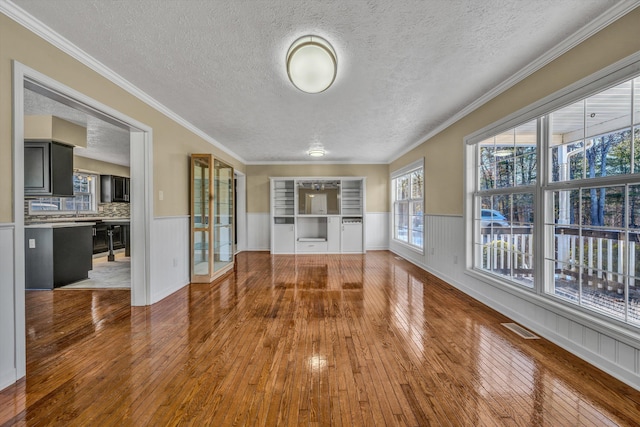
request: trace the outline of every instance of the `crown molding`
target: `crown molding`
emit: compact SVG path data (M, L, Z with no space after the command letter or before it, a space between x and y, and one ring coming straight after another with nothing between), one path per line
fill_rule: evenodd
M415 142L391 158L388 163L393 162L460 120L491 100L531 75L612 23L640 6L639 0L623 0L583 27L535 60L489 91Z
M121 88L144 102L177 123L222 151L241 162L246 163L243 158L168 108L99 61L85 52L65 38L9 0L0 0L0 12L46 41Z
M323 161L249 161L244 164L250 166L258 166L265 165L263 166L271 165L269 166L278 165L389 165L389 162L384 161L376 162L350 161L334 161L327 160Z

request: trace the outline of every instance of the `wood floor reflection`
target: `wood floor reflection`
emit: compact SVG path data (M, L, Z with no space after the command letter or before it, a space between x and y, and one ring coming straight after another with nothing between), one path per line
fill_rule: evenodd
M71 290L27 292L27 379L0 392L0 425L191 425L322 425L363 426L386 425L518 426L635 425L640 419L640 393L597 370L545 340L523 340L499 324L509 320L389 252L371 252L366 255L296 256L271 256L267 253L240 253L236 272L211 285L190 285L151 307L129 307L129 290Z

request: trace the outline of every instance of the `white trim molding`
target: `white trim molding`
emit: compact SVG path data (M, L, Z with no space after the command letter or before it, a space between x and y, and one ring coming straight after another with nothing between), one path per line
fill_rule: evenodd
M140 243L132 247L132 283L131 301L132 305L150 305L151 286L150 273L152 266L151 248L152 236L150 227L153 209L153 187L152 130L147 126L29 67L14 60L12 64L13 70L12 95L13 99L12 123L13 137L13 179L14 229L12 242L13 276L10 288L0 287L0 300L11 300L13 305L10 318L6 325L14 329L14 339L5 341L2 335L2 344L11 342L10 346L15 353L16 380L26 375L25 306L24 212L24 88L26 83L53 96L65 99L68 105L117 123L130 131L131 145L131 173L132 181L131 224L132 240ZM2 370L0 377L4 378L6 373Z
M16 344L17 339L25 340L23 334L21 338L17 333L16 324L24 325L24 314L15 309L18 298L8 297L14 295L15 272L16 270L14 253L15 223L0 223L0 296L0 341L0 386L0 390L14 383L24 375L24 366L20 365L22 346ZM20 315L23 319L17 319Z

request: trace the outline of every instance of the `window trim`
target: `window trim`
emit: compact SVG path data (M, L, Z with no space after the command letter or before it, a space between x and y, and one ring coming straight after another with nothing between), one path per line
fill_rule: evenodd
M424 211L425 192L424 183L423 181L423 191L422 197L423 215L422 247L419 247L410 243L395 238L395 214L396 192L394 180L400 177L418 169L422 169L423 175L423 180L425 176L424 161L424 157L423 157L400 168L390 173L390 201L391 205L390 210L390 238L392 243L396 244L420 254L424 255L425 241L425 235L424 218L426 214ZM407 199L409 207L413 199Z
M640 51L639 51L531 104L512 113L468 135L463 139L464 185L464 201L463 206L465 257L465 274L498 289L557 313L571 320L575 320L594 330L608 335L626 344L635 346L640 338L640 327L568 302L548 292L544 284L548 281L545 275L544 262L536 262L535 273L540 279L533 289L527 288L474 268L474 237L473 222L477 153L476 144L492 136L535 119L543 119L538 121L538 133L545 139L549 125L545 116L556 110L605 90L640 75ZM547 190L579 185L576 181L549 183L546 151L538 154L538 180L535 199L542 201ZM543 210L544 203L537 202L534 213L535 241L544 242L544 224L549 213ZM534 255L537 260L544 260L544 245L536 244ZM606 177L607 182L618 181L619 176ZM471 290L472 295L476 292Z

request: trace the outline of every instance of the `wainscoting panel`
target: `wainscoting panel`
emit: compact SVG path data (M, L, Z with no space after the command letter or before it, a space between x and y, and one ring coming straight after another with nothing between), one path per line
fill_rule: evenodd
M247 251L270 251L270 213L247 213Z
M13 224L0 224L0 344L0 386L0 390L14 383L17 379L17 374L15 353L16 349L15 347L16 339L15 335L16 325L15 321L16 311L14 294L15 290L14 275L14 258L13 254L14 238L14 233L15 229Z
M154 219L152 229L151 280L151 287L150 292L152 304L162 299L190 283L190 217L184 217L159 217Z
M365 218L365 225L366 229L365 234L365 245L366 250L385 250L389 248L389 221L390 217L388 212L367 212Z
M425 246L424 255L392 241L389 248L394 252L437 276L469 295L517 322L539 335L546 338L626 383L640 390L640 333L636 334L589 318L569 308L554 303L546 298L535 295L520 296L517 292L511 292L497 284L490 284L489 279L482 280L465 273L464 221L461 216L426 215L425 220Z

